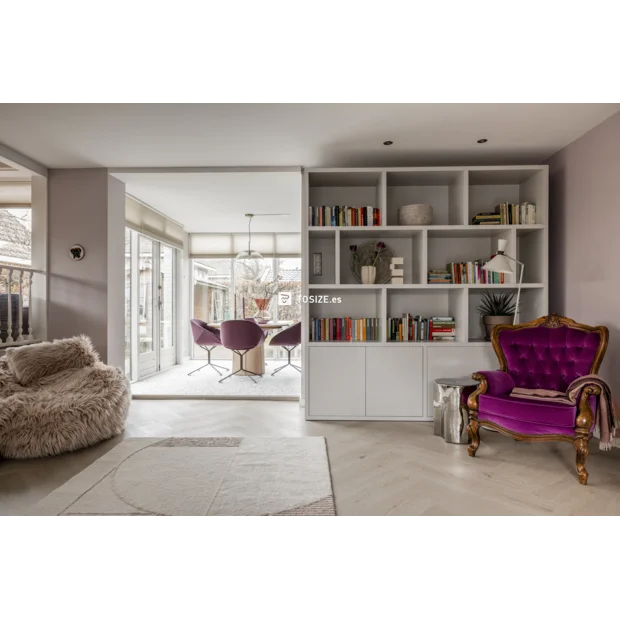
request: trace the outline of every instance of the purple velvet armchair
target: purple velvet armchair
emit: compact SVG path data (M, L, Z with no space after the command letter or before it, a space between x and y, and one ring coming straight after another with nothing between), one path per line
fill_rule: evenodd
M580 483L586 484L588 477L585 464L588 453L588 445L594 426L594 414L601 389L595 385L584 384L574 404L558 402L548 402L510 395L515 387L531 390L551 390L565 393L570 384L577 379L597 373L606 350L608 341L608 329L602 326L592 327L580 324L570 319L553 314L521 325L498 325L493 329L492 344L500 364L500 370L475 372L472 377L481 383L468 399L469 419L468 431L471 441L468 451L473 458L480 444L479 427L491 428L521 441L566 441L574 444L576 451L576 466Z

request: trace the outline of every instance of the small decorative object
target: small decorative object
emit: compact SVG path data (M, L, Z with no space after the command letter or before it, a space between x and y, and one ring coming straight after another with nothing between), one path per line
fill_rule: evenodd
M477 308L478 312L481 314L486 333L486 340L490 342L493 329L497 324L513 324L514 315L517 309L517 304L513 301L516 291L504 292L498 294L485 291L480 304Z
M72 259L78 261L83 259L85 254L85 250L84 249L81 245L76 244L70 247L70 255Z
M378 242L372 241L359 245L351 245L351 269L356 280L364 284L371 284L375 283L384 284L389 282L391 278L390 263L393 253L383 241Z
M416 225L431 225L433 218L433 206L426 204L413 204L403 206L398 209L398 219L399 225L409 226Z
M401 257L393 257L390 264L391 280L391 284L400 285L404 284L404 259Z
M269 311L270 298L255 298L254 301L259 311L254 316L258 323L267 323L271 319L271 315Z
M313 253L313 275L317 276L321 276L322 274L322 253Z
M272 298L279 292L279 284L276 280L271 282L255 282L251 287L249 293L252 297L257 308L257 312L255 313L254 317L258 323L268 323L272 318L269 309Z

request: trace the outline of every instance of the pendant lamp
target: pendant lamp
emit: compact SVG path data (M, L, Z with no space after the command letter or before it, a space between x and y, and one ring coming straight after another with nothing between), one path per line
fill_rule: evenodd
M254 214L244 214L248 219L248 249L241 252L236 256L236 268L237 272L242 279L254 281L260 281L264 275L267 269L267 264L263 256L258 252L251 249L251 225Z

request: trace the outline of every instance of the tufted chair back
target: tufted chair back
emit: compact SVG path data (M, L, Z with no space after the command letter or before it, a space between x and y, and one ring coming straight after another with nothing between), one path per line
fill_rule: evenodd
M581 376L597 373L607 345L608 335L607 328L583 326L569 319L555 315L551 315L526 324L515 326L502 326L494 331L492 341L503 370L511 375L517 387L533 389L546 389L565 392L570 383Z

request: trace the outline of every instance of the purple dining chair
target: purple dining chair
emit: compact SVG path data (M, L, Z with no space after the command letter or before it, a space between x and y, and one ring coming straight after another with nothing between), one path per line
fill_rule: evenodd
M273 337L270 342L270 346L280 346L286 350L288 355L288 359L287 363L277 368L272 374L272 376L289 365L301 372L301 368L291 362L291 354L294 349L301 344L301 323L298 323L280 332Z
M230 320L222 322L220 335L222 345L240 356L240 368L220 380L220 383L232 376L241 372L245 372L250 379L256 384L254 376L262 376L244 368L244 359L247 352L262 344L265 339L265 335L263 331L256 322L245 320Z
M220 338L220 330L209 326L208 324L198 319L190 319L191 327L194 343L207 352L208 358L207 363L199 368L194 370L187 375L190 376L196 372L207 366L211 366L221 377L221 373L218 369L226 370L226 368L212 363L211 358L211 352L215 347L223 345Z

